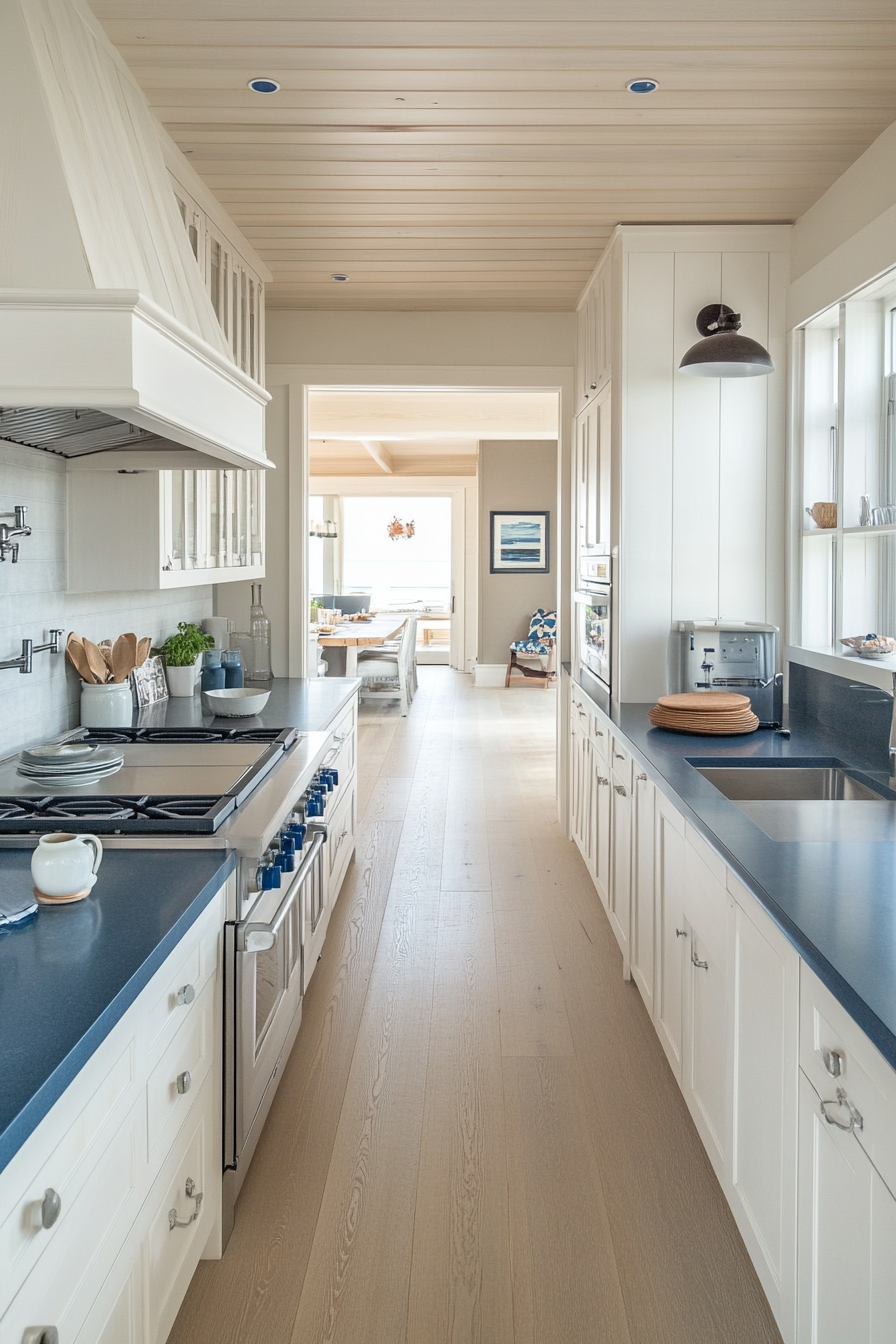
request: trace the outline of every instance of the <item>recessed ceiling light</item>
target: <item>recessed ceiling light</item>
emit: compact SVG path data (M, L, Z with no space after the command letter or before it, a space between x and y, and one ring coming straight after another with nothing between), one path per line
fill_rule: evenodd
M332 281L339 282L347 282L349 278L347 274L341 273L333 273L330 277Z
M648 94L656 91L659 86L658 81L650 78L640 78L629 81L625 88L630 92L638 94Z
M280 83L275 80L265 77L252 78L248 83L248 87L255 92L265 94L271 94L280 90Z

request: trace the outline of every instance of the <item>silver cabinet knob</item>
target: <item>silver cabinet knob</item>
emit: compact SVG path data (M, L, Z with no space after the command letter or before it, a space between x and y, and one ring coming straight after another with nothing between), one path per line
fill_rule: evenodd
M22 1337L22 1344L59 1344L59 1338L58 1329L53 1326L32 1326L26 1328Z
M176 1006L186 1006L192 1003L195 999L196 995L195 990L192 984L186 984L177 991L176 998Z
M41 1224L44 1229L49 1229L54 1226L61 1212L61 1197L53 1188L47 1188L41 1204Z
M836 1048L829 1049L822 1046L821 1051L822 1058L825 1066L830 1075L834 1077L840 1077L845 1070L845 1059L842 1051Z
M677 937L687 937L687 930L683 929L680 929L676 927L675 932Z
M623 797L627 797L627 792L624 786L617 783L614 787L614 791L619 795Z
M696 952L692 944L691 953L691 961L694 967L696 968L708 970L709 967L708 960L702 960L697 957Z
M192 1080L189 1071L185 1070L178 1075L176 1081L176 1087L178 1094L183 1095L189 1092Z

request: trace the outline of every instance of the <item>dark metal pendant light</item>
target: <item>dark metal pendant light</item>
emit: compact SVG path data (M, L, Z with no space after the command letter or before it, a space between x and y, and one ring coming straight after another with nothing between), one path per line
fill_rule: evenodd
M686 352L680 363L680 371L694 376L736 378L766 375L774 372L774 364L768 352L757 341L739 334L741 323L740 315L724 304L710 304L701 309L696 319L697 328L703 338Z

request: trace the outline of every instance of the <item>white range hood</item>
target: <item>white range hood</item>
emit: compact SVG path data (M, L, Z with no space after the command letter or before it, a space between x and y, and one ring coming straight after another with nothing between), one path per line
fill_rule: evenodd
M270 395L233 363L187 238L164 161L159 128L132 76L81 0L1 0L0 19L0 438L72 456L128 447L150 448L157 438L241 467L269 466L264 449L264 409Z

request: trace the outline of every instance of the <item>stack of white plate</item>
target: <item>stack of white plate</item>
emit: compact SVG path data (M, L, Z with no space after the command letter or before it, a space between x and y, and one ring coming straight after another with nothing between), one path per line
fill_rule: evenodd
M17 773L33 782L50 787L67 787L93 784L119 770L124 762L123 754L118 747L71 742L58 745L39 746L20 753Z

